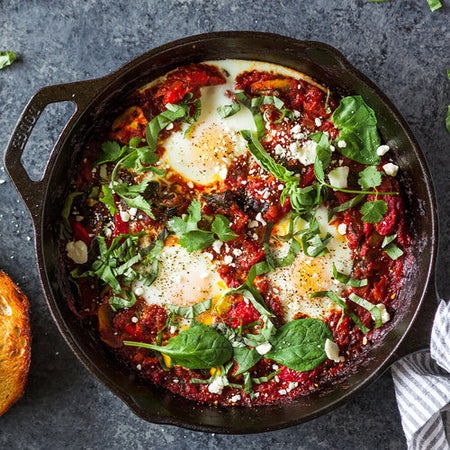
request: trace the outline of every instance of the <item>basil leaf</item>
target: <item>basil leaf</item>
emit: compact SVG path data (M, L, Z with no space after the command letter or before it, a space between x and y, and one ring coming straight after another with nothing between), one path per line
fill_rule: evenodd
M404 253L393 241L397 238L397 234L394 234L390 236L385 236L381 246L385 251L390 258L394 260L398 259L398 258L404 254Z
M234 95L240 103L244 105L248 109L249 109L252 114L256 128L257 132L258 139L260 139L264 136L265 132L264 120L259 107L252 107L252 101L248 98L244 92L239 92Z
M314 172L318 180L323 183L325 175L324 171L328 168L331 162L331 150L328 138L325 134L319 131L308 136L308 138L312 140L317 143L316 152L316 156L314 166Z
M359 173L359 177L358 182L363 189L374 188L380 185L382 180L382 176L381 172L377 170L376 166L369 166Z
M327 357L324 348L326 339L332 340L332 333L325 323L317 319L308 318L306 319L299 319L289 322L278 329L276 335L271 338L272 349L264 355L266 358L271 359L291 369L301 372L312 370L324 361Z
M218 236L221 241L226 242L230 240L234 239L239 236L233 232L231 228L229 219L224 216L219 214L215 216L214 220L211 227L211 231Z
M352 96L343 98L338 106L331 116L331 120L339 130L339 137L337 141L344 141L347 146L343 147L336 146L342 154L350 159L354 160L363 164L379 164L380 158L377 153L377 149L380 144L380 138L377 129L377 120L374 112L365 102L361 96Z
M345 211L361 203L365 196L365 194L359 194L347 201L328 211L328 221L332 221L331 220L336 213Z
M202 324L198 324L186 330L182 331L176 336L170 339L167 345L161 346L138 342L124 341L124 345L147 348L165 354L171 358L171 366L175 365L179 365L189 369L209 369L225 363L232 357L233 349L229 341L223 336L211 327Z
M270 381L272 379L282 371L282 369L279 369L269 374L268 376L256 378L252 378L253 385L254 384L259 384Z
M375 200L373 201L369 201L365 203L360 210L363 215L362 220L368 223L376 223L381 221L386 213L388 209L386 202L383 200Z
M369 311L374 319L375 321L375 328L378 328L382 326L382 322L381 313L380 309L377 306L362 298L353 293L351 293L349 297L350 300Z
M340 324L341 324L344 317L344 314L350 317L363 333L366 334L369 330L362 322L359 318L355 312L351 311L345 301L339 297L332 291L322 291L311 294L311 298L322 297L328 297L337 305L342 309L342 314L335 328L339 328Z
M217 108L218 115L222 118L226 118L232 116L238 112L239 112L241 108L238 102L234 100L231 105L224 105Z
M70 194L67 196L61 215L63 219L64 225L67 231L71 232L73 231L69 219L70 214L74 198L78 196L84 194L81 192L74 192Z
M16 56L14 52L10 51L6 52L0 52L0 70L10 65L16 60Z
M211 309L212 305L212 299L208 299L198 303L190 307L184 307L176 306L171 304L167 304L168 310L178 315L188 319L192 319L196 317L202 313Z
M135 294L131 290L127 290L125 293L126 298L121 297L117 296L113 296L109 299L109 303L113 311L117 311L119 309L132 307L135 304L136 300Z
M345 274L338 271L334 263L333 264L333 277L340 282L346 285L353 287L362 287L367 285L369 280L365 279L358 279L352 278L348 275Z
M262 357L254 348L240 347L234 347L233 350L233 358L238 365L238 369L235 374L236 376L246 372L254 366Z
M427 0L429 6L431 11L435 11L441 8L442 6L442 2L441 4L440 0Z

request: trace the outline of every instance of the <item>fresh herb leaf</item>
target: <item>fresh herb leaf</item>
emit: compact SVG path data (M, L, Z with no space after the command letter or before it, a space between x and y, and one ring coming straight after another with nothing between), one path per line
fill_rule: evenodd
M218 236L219 239L224 242L234 239L239 236L233 232L230 226L230 220L224 216L219 214L215 216L214 220L211 227L211 231Z
M73 231L69 219L70 214L74 198L78 196L84 194L81 192L74 192L70 194L69 194L65 202L61 215L63 219L64 225L67 231L71 233Z
M119 296L113 296L109 299L109 303L114 312L115 311L116 311L123 308L128 308L134 305L136 301L136 299L135 295L132 290L125 290L124 293L126 298Z
M322 291L311 294L311 298L322 297L328 297L337 305L342 309L342 314L336 326L338 329L345 315L349 316L365 335L369 330L362 322L359 318L356 313L349 309L344 299L342 299L335 294L334 292L330 291Z
M327 245L332 237L330 233L328 233L322 238L320 235L320 229L317 221L314 217L310 220L308 228L307 227L302 235L301 240L303 251L307 256L314 257L319 257L324 255L328 252Z
M342 154L350 159L354 160L363 164L379 164L380 158L377 154L377 149L380 144L380 138L377 129L377 120L374 111L369 107L361 96L351 96L343 98L331 117L332 121L339 130L339 137L336 141L344 141L347 146L343 147L336 146Z
M359 173L359 177L358 182L364 190L365 189L374 188L379 186L381 184L382 178L381 172L377 170L376 166L369 166Z
M14 52L10 51L6 52L0 52L0 70L10 65L16 60L16 56Z
M281 373L282 369L279 369L269 374L268 376L256 378L252 378L253 385L254 384L259 384L270 381L272 379L280 373Z
M394 234L390 236L385 236L381 246L385 251L391 259L395 260L402 256L404 252L394 243L392 242L397 238L397 234Z
M442 2L441 4L440 0L427 0L429 6L431 11L435 11L441 8L442 6Z
M95 166L98 166L104 163L117 161L119 159L126 153L128 147L126 146L121 147L117 142L111 141L102 143L102 152L99 157L95 163Z
M332 221L331 220L336 213L345 211L355 206L356 206L362 202L365 196L365 194L358 194L358 195L334 208L330 209L328 213L328 221Z
M362 298L353 293L351 293L349 297L350 300L369 311L374 319L375 321L375 328L378 328L382 326L382 322L381 313L380 309L377 306Z
M238 101L248 109L249 109L252 114L256 128L258 138L260 139L264 136L265 132L264 120L259 107L252 106L252 100L249 99L244 92L239 92L234 95Z
M139 347L148 348L169 356L171 359L171 366L175 365L179 365L189 369L209 369L223 364L231 358L233 353L233 349L229 341L222 335L213 328L202 324L198 324L182 331L176 336L170 339L167 345L161 346L138 342L124 341L124 345Z
M235 374L236 376L248 371L250 369L260 360L262 356L253 348L249 348L245 347L237 347L233 348L233 358L238 365L238 369Z
M322 183L324 182L325 175L325 171L330 164L331 160L331 150L328 138L325 134L320 131L309 135L309 140L310 139L317 143L316 152L316 156L314 166L314 172L318 181Z
M275 110L280 113L280 117L276 121L271 121L266 113L270 111L270 108L264 111L263 117L266 122L275 123L279 123L285 116L292 120L294 119L293 112L286 108L284 102L279 98L275 96L271 96L267 95L268 96L264 96L252 98L251 105L253 108L262 106L263 105L273 105Z
M289 322L278 329L276 335L272 337L270 341L272 348L264 357L271 359L291 369L301 372L312 370L324 361L327 357L324 348L326 339L332 340L332 333L325 323L317 319L308 318L306 319L299 319Z
M365 279L358 279L352 278L348 275L345 274L338 271L334 263L333 264L333 277L340 282L348 286L355 287L362 287L367 285L369 280Z
M170 311L178 315L188 319L192 319L196 317L202 313L211 309L212 305L212 299L208 299L198 303L190 307L182 307L169 304L167 306Z
M222 118L226 118L234 115L239 112L241 108L238 102L234 100L231 105L224 105L217 108L218 115Z
M114 198L113 191L109 186L105 185L102 186L103 197L99 197L99 201L103 203L107 206L110 213L112 215L117 214L118 210L115 204L115 200Z
M326 114L331 114L331 109L329 105L330 90L328 89L327 88L327 93L325 103L325 110Z
M364 204L361 209L361 213L363 214L362 220L367 223L376 223L381 221L386 213L388 209L386 202L383 200L376 200L372 201L369 201Z

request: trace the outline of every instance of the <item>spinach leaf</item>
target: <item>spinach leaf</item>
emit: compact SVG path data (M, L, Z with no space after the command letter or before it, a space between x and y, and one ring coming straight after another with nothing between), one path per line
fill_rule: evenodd
M323 132L317 132L309 135L309 139L310 139L317 143L316 152L316 156L314 166L314 172L316 177L319 182L323 183L325 176L325 171L331 163L331 150L328 138Z
M212 308L212 299L208 299L198 303L190 307L182 307L169 304L167 306L170 311L180 316L190 319L192 319L204 312Z
M171 358L171 366L175 365L179 365L189 369L209 369L225 363L232 357L233 349L229 341L223 336L211 327L201 324L197 324L187 329L182 331L176 336L170 339L167 345L161 346L138 342L124 341L124 345L147 348L165 354Z
M273 360L291 369L302 372L314 369L327 358L324 348L326 339L332 340L332 333L325 323L317 319L308 318L306 319L299 319L289 322L278 329L276 335L271 338L272 349L264 356Z
M361 96L352 96L343 98L338 106L331 116L331 120L339 130L339 135L337 147L342 154L350 159L354 160L363 164L379 164L380 158L377 153L377 149L380 144L380 138L377 129L377 120L374 111L369 107ZM346 142L340 146L339 141Z

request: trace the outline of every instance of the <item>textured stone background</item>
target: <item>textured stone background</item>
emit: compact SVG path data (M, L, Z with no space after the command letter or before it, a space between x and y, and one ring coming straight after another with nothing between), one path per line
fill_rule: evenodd
M441 296L450 298L449 220L447 212L450 206L448 169L450 136L444 128L445 112L450 101L450 84L445 71L450 68L450 2L441 10L431 13L425 0L394 0L384 3L371 3L365 0L304 0L204 1L182 0L127 2L116 0L0 0L0 51L14 50L20 61L0 72L0 151L2 155L21 111L34 92L43 86L98 77L108 73L134 57L154 47L178 38L203 32L240 29L276 32L300 39L320 40L339 48L354 65L376 82L401 110L422 145L434 178L440 211L441 244L438 265L438 286ZM24 397L0 419L0 448L135 448L233 448L405 448L390 375L386 374L341 408L309 423L281 431L251 436L221 436L187 431L173 427L149 424L134 416L125 405L94 379L72 354L56 329L46 305L40 286L35 262L31 221L0 162L0 198L0 264L21 286L30 299L32 309L33 357L28 386ZM51 106L39 122L28 147L25 162L32 177L39 178L51 148L72 109L67 104Z

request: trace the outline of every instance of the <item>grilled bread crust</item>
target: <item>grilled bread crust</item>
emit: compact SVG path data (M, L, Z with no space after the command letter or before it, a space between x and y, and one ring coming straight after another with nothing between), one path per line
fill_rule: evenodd
M23 394L27 378L31 357L31 337L29 319L29 304L27 298L5 273L0 270L0 416L17 401Z

